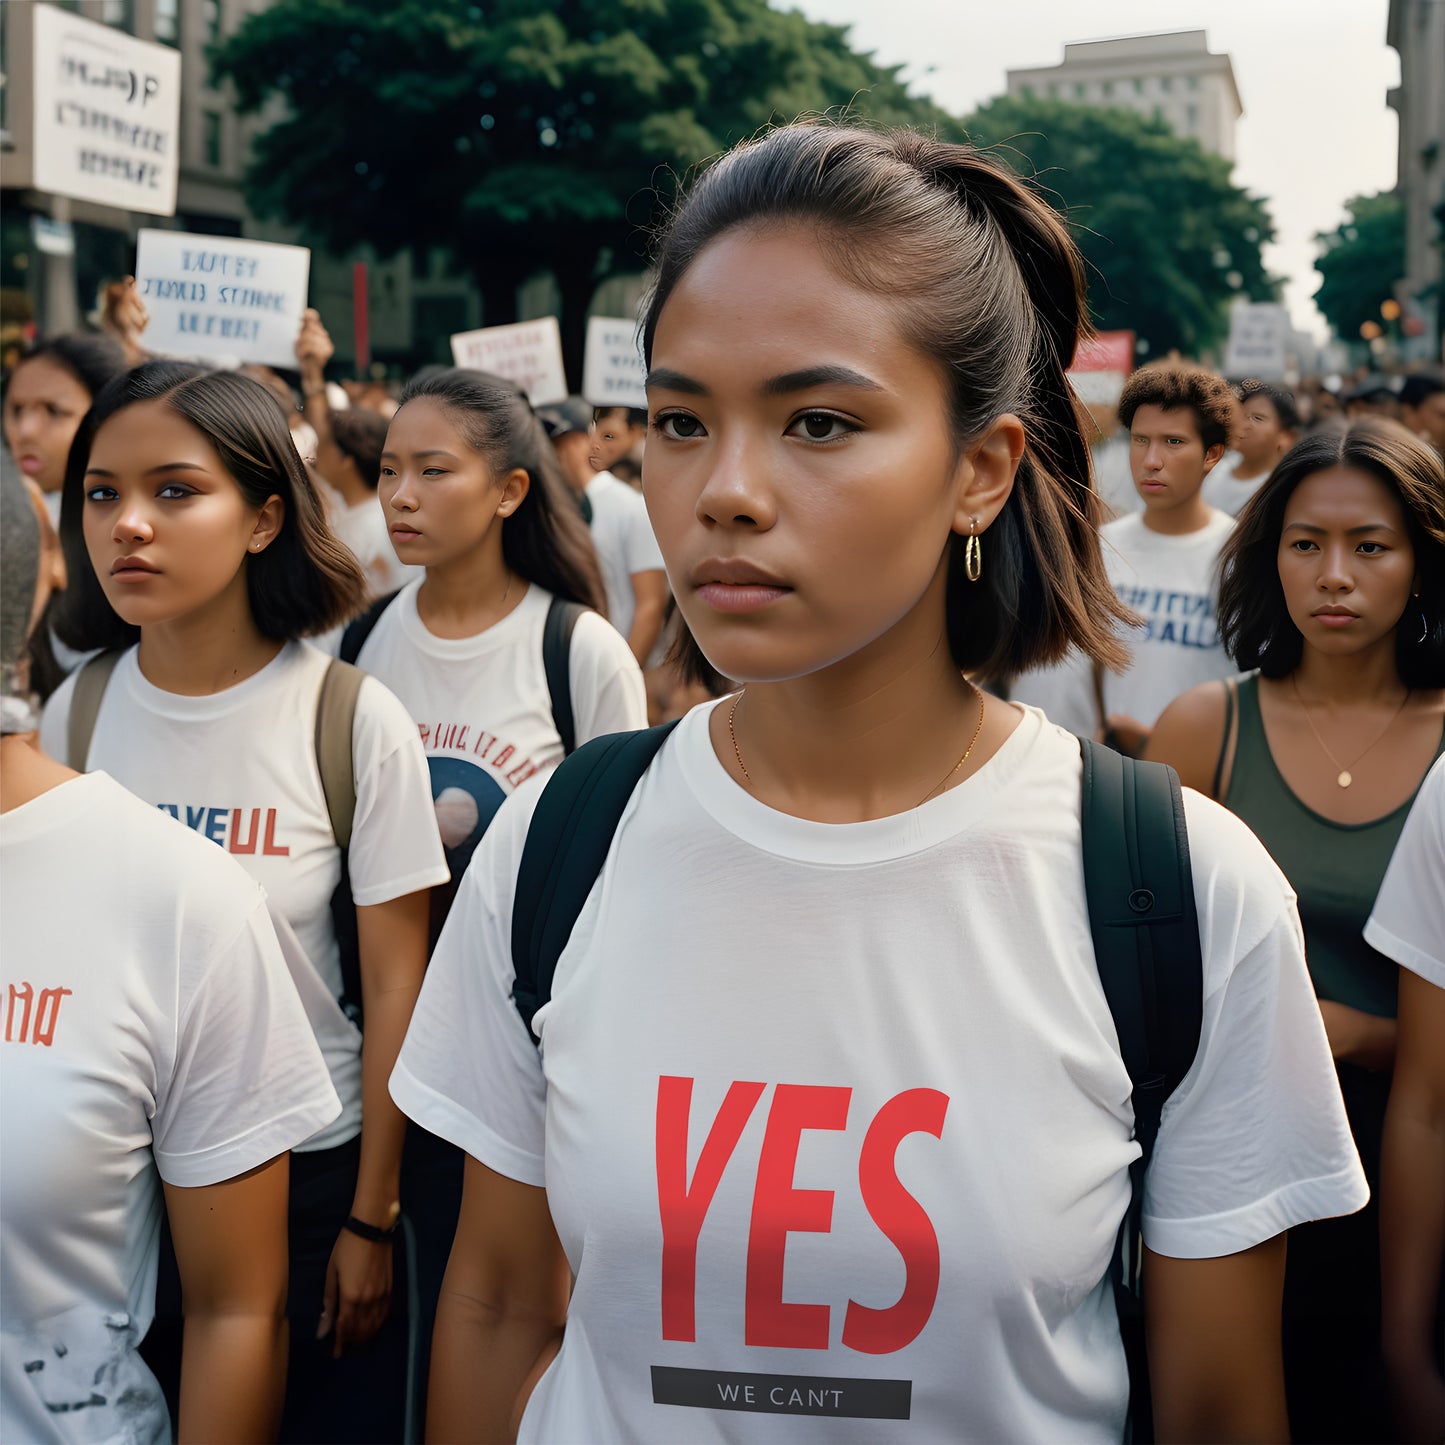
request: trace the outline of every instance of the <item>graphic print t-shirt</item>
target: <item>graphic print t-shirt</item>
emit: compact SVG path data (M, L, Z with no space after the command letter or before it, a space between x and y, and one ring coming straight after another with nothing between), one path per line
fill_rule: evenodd
M511 1000L510 899L537 781L504 806L473 861L430 968L390 1089L406 1113L504 1175L545 1188L576 1281L563 1346L525 1408L521 1440L1111 1441L1122 1436L1128 1380L1106 1271L1129 1194L1131 1092L1089 943L1080 851L1078 742L1032 710L978 774L913 812L854 825L815 824L767 809L722 770L701 708L680 724L629 804L605 868L563 953L534 1047ZM1206 965L1201 1053L1166 1111L1146 1194L1145 1236L1156 1251L1192 1258L1241 1251L1302 1219L1358 1209L1366 1194L1304 962L1292 893L1253 835L1221 807L1188 794L1189 829Z
M417 611L418 582L405 588L383 613L361 650L357 662L398 698L414 720L427 758L437 822L452 877L449 902L479 841L505 797L531 777L554 768L564 753L555 725L543 662L542 634L553 595L533 585L512 612L483 633L464 639L442 639L429 632ZM619 632L590 610L578 618L570 647L569 674L577 745L610 732L634 730L646 726L646 703L641 671Z
M0 1438L8 1442L169 1441L169 1420L159 1386L135 1352L153 1317L163 1180L183 1188L211 1185L247 1172L311 1136L337 1116L340 1106L276 941L260 888L230 859L98 773L68 782L0 817L0 1126L5 1146L0 1198L6 1240L0 1255Z
M145 680L134 647L116 664L97 716L87 767L107 772L136 795L228 851L263 886L282 948L342 1102L342 1115L308 1149L331 1147L356 1135L361 1119L360 1033L339 1007L342 968L329 903L340 877L341 855L333 836L315 758L315 719L320 686L329 658L307 644L293 641L260 671L236 686L210 696L192 697L167 693ZM352 739L356 779L356 808L349 859L352 894L357 905L375 905L448 880L436 830L424 757L407 713L379 682L367 678L358 695ZM50 756L65 758L68 715L75 684L70 680L50 699L42 721L41 743Z
M585 491L592 509L591 532L597 552L607 598L608 620L625 639L629 635L636 610L631 578L633 574L665 568L641 494L607 471L597 473Z

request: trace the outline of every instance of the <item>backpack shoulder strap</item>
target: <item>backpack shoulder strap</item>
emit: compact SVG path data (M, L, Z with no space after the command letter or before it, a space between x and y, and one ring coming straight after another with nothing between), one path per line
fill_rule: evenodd
M530 1033L535 1014L550 998L557 962L606 859L622 815L632 794L675 724L669 723L645 731L607 735L590 741L562 762L542 792L528 830L519 869L512 917L513 999Z
M77 673L67 721L67 763L73 770L85 772L98 713L111 676L123 653L123 649L112 649L97 654L86 661Z
M314 744L316 758L334 839L344 853L349 846L355 812L356 790L352 741L354 719L359 691L366 674L349 663L334 659L329 662L323 678L318 699Z
M544 627L543 644L543 662L554 722L562 742L565 757L576 751L576 730L572 702L570 678L570 652L572 637L579 618L586 609L578 603L555 597L550 604Z
M355 664L361 650L385 611L396 598L399 592L395 591L376 600L365 612L346 625L337 655L342 662Z
M1202 1020L1203 968L1183 799L1177 775L1163 764L1136 761L1087 739L1083 740L1082 847L1088 912L1098 969L1132 1085L1136 1136L1143 1153L1133 1169L1134 1198L1125 1225L1124 1285L1137 1293L1144 1174L1156 1139L1165 1102L1191 1067L1198 1048Z

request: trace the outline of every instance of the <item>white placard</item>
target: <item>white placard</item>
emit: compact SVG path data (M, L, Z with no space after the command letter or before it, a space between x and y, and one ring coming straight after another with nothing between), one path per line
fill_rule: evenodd
M1115 405L1118 401L1127 378L1122 371L1094 370L1090 371L1069 371L1068 378L1080 400L1090 405Z
M147 214L174 215L177 195L181 56L176 49L135 39L117 28L87 20L54 5L38 4L33 7L34 60L33 185L37 190Z
M146 349L169 355L212 357L295 367L294 349L307 301L310 252L304 247L142 228L138 235L136 275L138 293L151 317L142 339Z
M544 405L566 400L568 393L557 318L551 316L532 321L486 328L454 335L450 338L455 365L493 373L516 383L528 396L533 405Z
M1255 378L1267 380L1283 380L1287 366L1292 330L1288 309L1281 304L1239 302L1230 311L1230 331L1222 369L1225 375L1234 378Z
M647 405L644 383L646 370L641 351L637 322L629 320L593 317L588 324L583 379L582 398L595 407L624 407L645 409Z

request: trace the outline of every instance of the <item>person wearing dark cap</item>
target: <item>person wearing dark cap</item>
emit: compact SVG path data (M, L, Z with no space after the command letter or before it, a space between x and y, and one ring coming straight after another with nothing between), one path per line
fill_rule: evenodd
M641 495L607 471L594 471L591 462L593 443L590 434L594 410L576 397L538 411L556 450L563 474L589 521L602 572L610 621L626 639L640 666L646 666L661 633L668 595L663 561Z
M181 1439L273 1439L285 1373L288 1151L337 1116L341 1107L282 956L261 890L235 860L99 773L82 777L37 751L26 669L26 643L52 587L58 543L42 546L41 509L7 458L0 462L0 837L0 973L8 1000L0 1059L0 1123L7 1153L0 1188L5 1250L0 1315L0 1439L53 1442L170 1439L171 1425L160 1387L137 1352L154 1313L162 1191L180 1261L186 1305L179 1416Z
M1382 417L1398 421L1400 414L1400 402L1397 392L1386 377L1376 374L1369 374L1359 380L1354 387L1345 391L1343 398L1347 420L1353 421L1368 417Z

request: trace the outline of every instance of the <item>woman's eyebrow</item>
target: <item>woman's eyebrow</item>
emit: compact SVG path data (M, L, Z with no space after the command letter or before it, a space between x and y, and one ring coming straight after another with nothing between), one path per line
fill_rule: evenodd
M885 389L880 383L862 373L841 365L821 365L774 376L761 384L760 393L766 397L786 395L825 385L846 386L873 391L881 391ZM708 388L701 382L669 368L657 368L648 373L645 384L648 389L664 389L695 395L709 395Z

